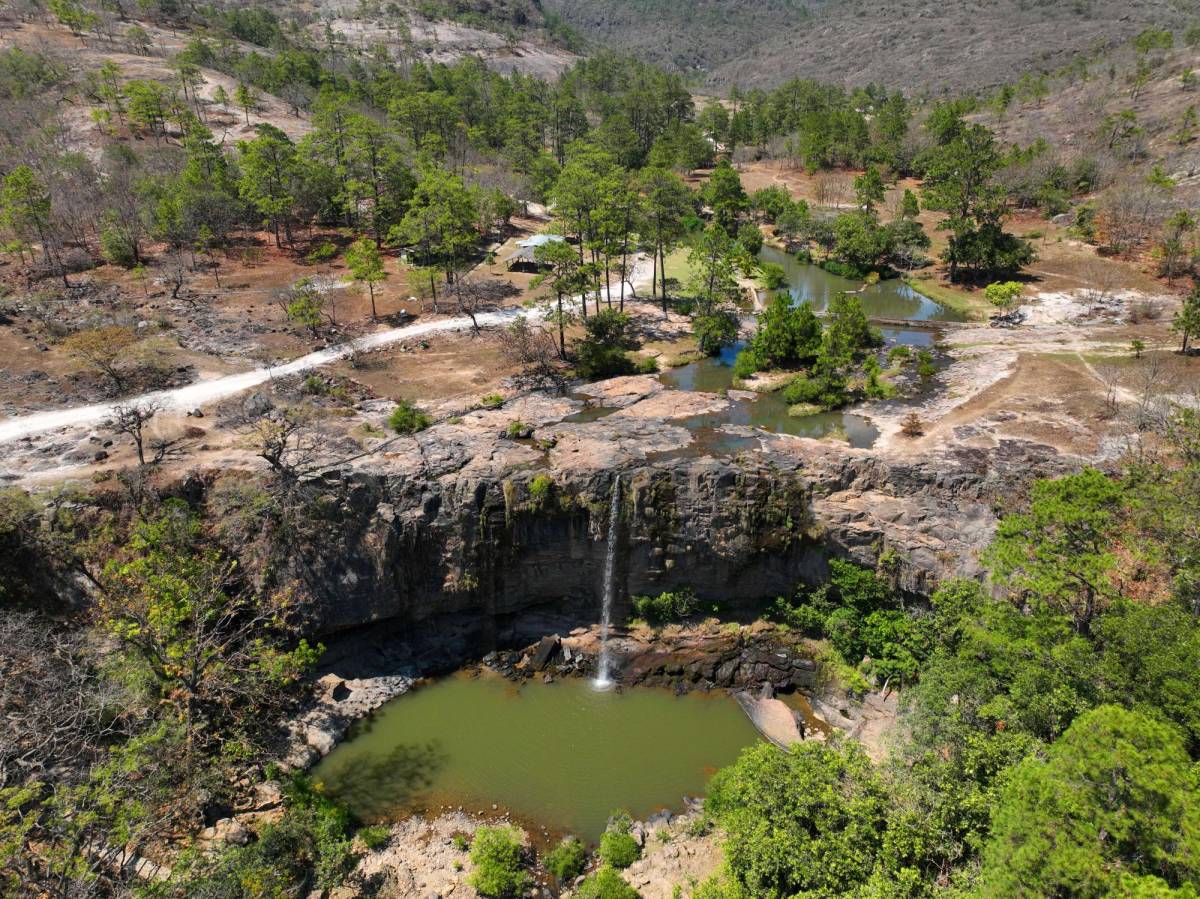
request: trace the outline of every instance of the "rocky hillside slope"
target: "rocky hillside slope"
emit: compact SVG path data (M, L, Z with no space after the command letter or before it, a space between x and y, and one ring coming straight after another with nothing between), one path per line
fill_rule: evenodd
M1177 27L1190 20L1192 5L1184 0L995 0L957 0L871 3L866 0L706 0L693 4L668 3L663 0L545 0L545 7L559 15L586 38L695 75L710 88L769 87L796 76L856 85L872 82L932 95L993 86L1016 78L1026 70L1053 70L1067 63L1073 55L1128 39L1149 25Z

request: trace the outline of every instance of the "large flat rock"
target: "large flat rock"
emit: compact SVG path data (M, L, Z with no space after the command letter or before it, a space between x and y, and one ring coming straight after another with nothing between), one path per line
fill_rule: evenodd
M767 739L783 748L787 748L803 739L803 734L792 710L781 700L773 698L757 698L744 691L733 694L736 700L762 735Z

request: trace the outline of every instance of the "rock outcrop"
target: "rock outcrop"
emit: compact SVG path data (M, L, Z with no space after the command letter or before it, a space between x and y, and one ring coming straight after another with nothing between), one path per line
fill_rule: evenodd
M897 587L921 596L943 577L976 574L975 557L991 536L994 520L980 482L964 474L894 468L852 457L834 458L826 451L806 457L767 453L650 462L621 469L622 496L617 575L618 598L690 586L703 599L735 604L786 592L798 581L820 582L832 555L873 565L885 551L893 561ZM320 500L325 516L315 534L267 570L278 583L299 582L313 598L316 629L326 633L384 620L415 627L435 617L480 612L502 625L503 618L548 605L582 623L595 618L600 603L609 498L616 470L548 470L526 467L501 476L464 475L433 480L361 471L334 472L324 478Z
M434 621L470 620L472 652L524 636L510 630L515 619L537 613L558 616L554 626L530 637L596 621L600 604L611 492L619 474L621 493L616 580L618 616L628 596L689 587L702 599L734 606L787 592L799 581L821 582L831 556L873 565L884 557L898 590L919 598L948 576L978 574L977 554L992 536L994 499L1039 470L1058 464L1051 450L1017 443L981 454L953 448L912 463L840 445L733 426L683 427L671 409L728 403L722 396L665 390L654 378L637 377L606 382L604 401L620 408L595 420L572 420L583 404L577 400L532 394L497 410L475 410L408 439L381 441L378 452L327 472L310 485L301 527L247 546L247 567L265 587L296 584L310 597L314 631L325 634L387 621L402 639L426 633ZM529 437L507 437L515 421Z

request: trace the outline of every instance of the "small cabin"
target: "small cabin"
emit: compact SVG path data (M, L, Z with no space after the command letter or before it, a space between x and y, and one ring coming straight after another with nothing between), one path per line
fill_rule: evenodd
M541 233L533 235L517 242L515 251L505 258L504 262L508 271L523 271L536 273L542 271L546 266L538 262L536 256L537 248L553 242L562 242L566 239L562 235Z

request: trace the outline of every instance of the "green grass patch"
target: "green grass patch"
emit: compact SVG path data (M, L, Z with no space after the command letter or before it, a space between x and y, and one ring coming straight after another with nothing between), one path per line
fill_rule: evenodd
M971 320L984 320L993 308L984 298L982 292L972 293L944 286L939 281L908 275L903 278L904 282L918 293L943 306L966 316Z
M693 273L693 269L689 262L690 249L685 248L678 248L666 256L665 263L665 272L668 279L677 279L683 286L687 284Z

